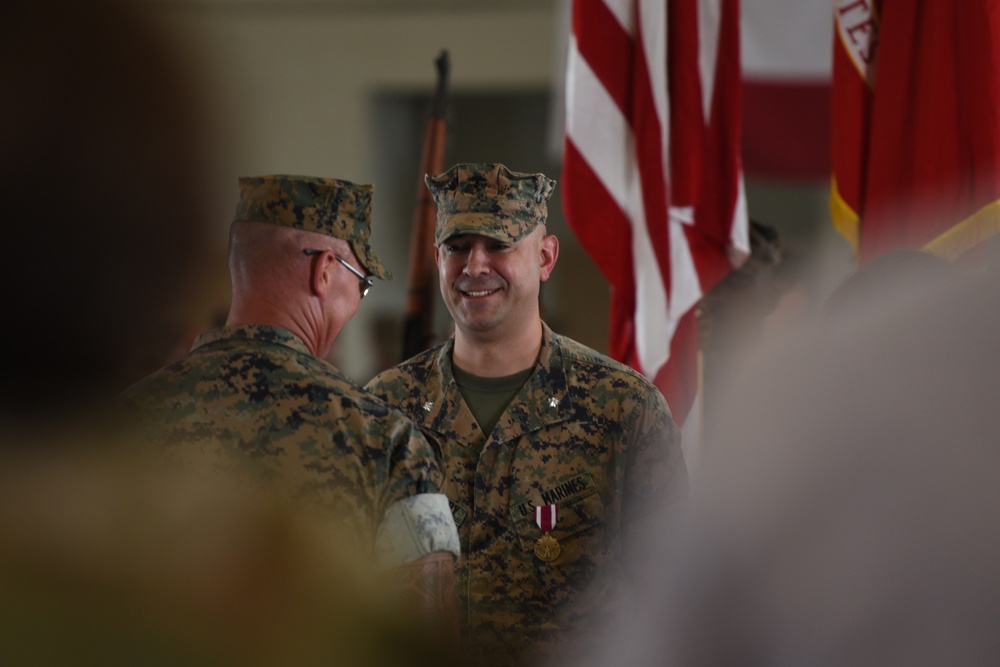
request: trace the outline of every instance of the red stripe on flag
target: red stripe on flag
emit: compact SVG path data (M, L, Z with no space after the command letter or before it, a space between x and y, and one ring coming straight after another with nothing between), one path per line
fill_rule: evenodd
M609 356L638 369L632 320L635 309L635 290L632 251L632 233L630 221L577 150L571 139L566 138L564 156L564 165L561 179L564 191L574 196L564 196L563 201L565 215L582 246L586 249L611 285L609 323Z
M632 70L633 45L631 36L627 33L603 2L588 2L585 10L580 4L575 4L573 12L573 32L576 38L578 49L604 87L623 113L628 117L631 100L629 93L629 80L621 74Z
M717 240L693 226L684 226L684 232L697 269L697 278L701 286L702 293L706 292L714 286L732 270L732 264L725 246L720 246ZM716 207L718 212L726 210L725 206ZM724 202L724 198L720 196L720 202Z
M654 383L666 397L671 397L670 408L674 414L687 415L693 404L697 392L690 389L698 387L698 367L697 363L698 341L697 319L695 309L691 309L681 320L670 342L671 350L671 361L663 367L654 379Z
M671 26L668 42L668 79L670 99L670 126L671 204L675 206L695 206L701 188L702 158L706 136L702 107L703 90L700 73L698 31L685 28L697 24L697 0L675 0L668 5L668 30Z
M564 153L564 164L561 179L564 192L573 193L573 197L563 196L564 212L577 237L611 285L630 294L634 293L634 273L632 265L632 233L629 219L579 152L571 139L566 139ZM601 222L598 224L589 224L592 220ZM587 220L588 224L579 224Z
M615 289L613 286L610 293L609 316L609 355L613 358L622 362L643 373L636 346L636 334L634 316L636 308L634 290Z

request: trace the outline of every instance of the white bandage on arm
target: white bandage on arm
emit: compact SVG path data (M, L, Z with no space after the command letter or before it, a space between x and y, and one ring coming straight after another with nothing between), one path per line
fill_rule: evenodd
M376 534L376 552L379 564L384 567L394 567L408 563L434 552L451 552L458 560L460 552L459 538L446 495L438 493L425 493L412 496L393 503L386 512Z

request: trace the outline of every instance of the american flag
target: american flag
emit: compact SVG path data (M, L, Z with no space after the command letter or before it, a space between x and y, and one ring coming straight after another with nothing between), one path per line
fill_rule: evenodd
M697 333L694 307L703 294L749 254L748 229L740 162L741 92L738 0L574 0L567 70L565 154L562 178L565 213L569 224L611 285L609 353L652 379L666 397L678 423L687 415L697 391Z

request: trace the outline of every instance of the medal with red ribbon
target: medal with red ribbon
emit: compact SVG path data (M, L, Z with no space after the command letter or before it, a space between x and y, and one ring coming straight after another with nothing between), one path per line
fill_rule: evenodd
M544 562L551 562L559 556L561 548L558 542L550 533L557 523L558 519L558 505L554 504L535 507L535 515L536 523L542 531L542 535L536 542L534 549L535 555Z

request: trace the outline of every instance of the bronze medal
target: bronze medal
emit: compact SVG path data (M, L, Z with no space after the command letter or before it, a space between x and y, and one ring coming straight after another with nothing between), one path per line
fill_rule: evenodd
M534 546L534 553L542 562L552 562L561 554L561 548L557 540L547 533L544 533L536 542Z

